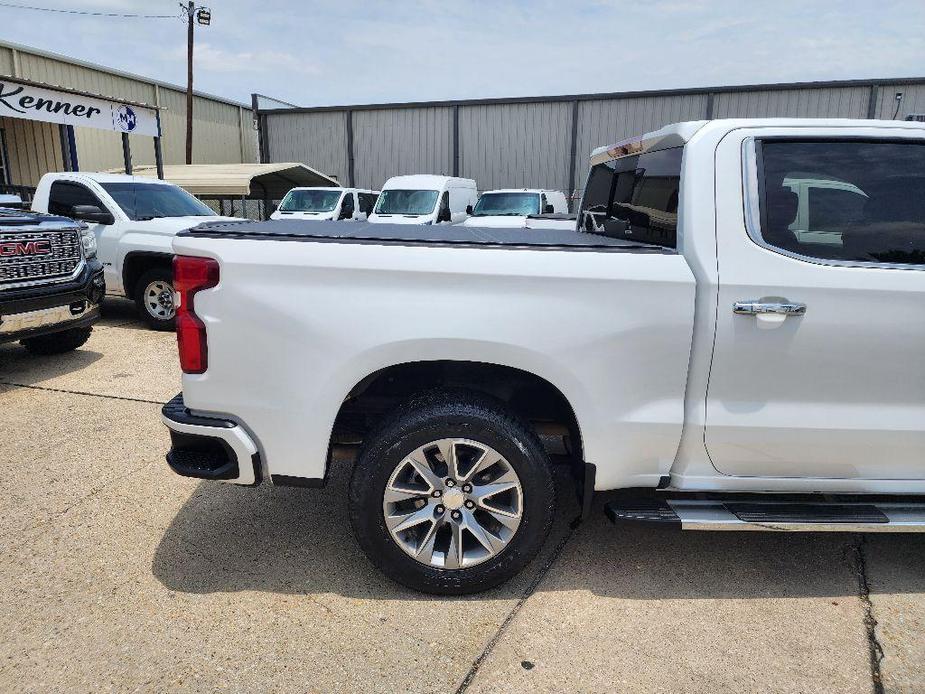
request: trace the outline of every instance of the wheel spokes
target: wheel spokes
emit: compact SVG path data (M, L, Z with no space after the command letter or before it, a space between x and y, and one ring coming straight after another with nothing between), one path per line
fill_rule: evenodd
M504 457L490 446L468 439L445 438L433 441L414 450L396 466L383 492L383 509L385 524L392 538L406 554L425 565L451 570L466 568L490 559L505 549L517 532L523 511L522 492L519 477Z
M433 512L431 508L425 505L424 507L408 513L404 514L386 516L386 522L390 530L394 533L399 533L414 527L422 523L429 521L433 522Z

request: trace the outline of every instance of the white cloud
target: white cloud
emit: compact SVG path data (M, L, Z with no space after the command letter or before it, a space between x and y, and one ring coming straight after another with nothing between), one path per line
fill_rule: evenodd
M195 46L194 57L194 67L209 72L237 72L287 74L319 74L321 70L317 64L301 59L289 53L274 50L238 52L227 51L208 43L203 42ZM173 56L186 59L185 47L172 51Z

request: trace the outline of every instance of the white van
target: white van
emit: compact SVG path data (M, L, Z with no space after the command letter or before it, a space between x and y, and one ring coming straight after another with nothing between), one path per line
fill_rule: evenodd
M470 216L463 224L467 226L494 227L526 227L527 216L543 214L568 214L568 207L565 194L561 191L537 189L501 189L486 191L481 195Z
M464 221L476 201L477 190L475 181L471 179L434 175L404 175L390 178L383 187L374 210L368 221L372 223L417 224L431 224Z
M270 219L343 220L352 220L365 221L376 203L378 191L351 188L329 187L298 187L290 190L284 197L276 211L271 214Z

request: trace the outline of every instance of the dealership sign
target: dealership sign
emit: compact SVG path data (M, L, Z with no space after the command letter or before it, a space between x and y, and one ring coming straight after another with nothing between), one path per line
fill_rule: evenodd
M58 91L14 82L0 81L0 116L48 122L156 137L159 133L156 109L126 104L93 97Z

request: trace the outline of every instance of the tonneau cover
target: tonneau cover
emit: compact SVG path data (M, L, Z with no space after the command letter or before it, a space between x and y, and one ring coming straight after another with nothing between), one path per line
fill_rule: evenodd
M530 247L596 250L637 250L655 252L674 252L657 246L638 244L593 233L556 229L506 228L486 228L457 225L372 224L364 222L336 221L320 221L286 219L261 222L248 221L234 222L206 222L180 234L184 236L223 238L263 238L271 240L293 240L327 242L414 245L446 245L508 247Z

